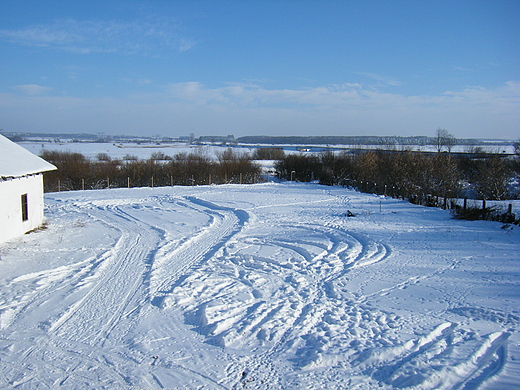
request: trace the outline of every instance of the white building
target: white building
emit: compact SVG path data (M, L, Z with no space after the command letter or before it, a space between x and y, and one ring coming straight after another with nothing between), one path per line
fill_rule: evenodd
M0 136L0 243L28 232L41 226L43 222L44 201L43 196L43 172L55 170L55 166L49 163L1 135Z

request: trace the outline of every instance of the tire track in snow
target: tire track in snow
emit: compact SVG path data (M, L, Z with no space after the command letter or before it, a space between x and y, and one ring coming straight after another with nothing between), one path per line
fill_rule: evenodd
M53 285L53 289L48 288L46 294L35 297L28 303L26 311L36 311L40 303L47 301L54 294L61 294L61 289L70 296L79 294L78 298L60 315L47 324L47 329L35 335L31 345L22 352L12 364L15 369L11 369L14 378L21 369L35 372L24 380L35 384L51 383L48 387L55 386L56 375L58 383L63 383L78 374L70 371L69 361L77 361L74 365L76 371L81 371L90 366L89 371L113 382L126 385L126 380L111 366L103 363L95 350L103 345L111 331L119 324L125 310L140 287L140 278L127 277L131 275L141 275L146 266L142 260L148 257L152 248L157 245L158 237L143 225L131 220L117 207L92 207L92 205L68 206L70 212L86 214L120 231L120 236L115 246L102 254L88 267L72 277L73 285L69 273L65 273ZM41 356L42 364L34 369L30 367L34 356ZM110 314L107 322L107 317L98 313ZM17 337L23 341L23 333ZM74 264L72 268L78 269L78 264ZM16 344L23 345L21 340ZM10 383L18 383L15 379Z
M157 256L164 247L169 249L179 244L165 241L165 232L132 215L133 203L123 204L117 200L105 202L84 202L68 207L70 213L88 214L90 218L97 220L119 231L120 235L115 245L97 258L90 267L74 277L82 287L69 284L70 278L65 276L44 294L33 296L28 301L26 310L31 312L38 303L47 301L50 296L61 289L67 290L68 294L76 294L83 287L83 293L48 324L46 332L30 345L12 363L2 362L12 367L13 375L21 370L28 371L34 356L41 356L39 360L44 361L31 376L25 375L24 383L46 383L45 387L51 387L57 383L67 383L73 378L77 379L78 371L98 372L99 377L91 381L108 381L120 385L130 385L126 378L118 372L117 363L121 358L117 353L118 347L112 352L108 352L115 346L124 344L124 337L139 320L141 311L151 299L149 295L151 283L161 280L163 286L177 278L194 263L211 254L211 250L217 248L219 242L240 229L240 224L247 222L247 214L219 207L195 198L185 198L181 206L199 212L211 214L213 223L182 244L167 258ZM65 362L73 360L78 361L73 370L64 367ZM168 197L164 199L146 199L153 202L171 201ZM203 381L211 381L197 373L189 371ZM177 264L175 254L182 256ZM155 259L160 263L154 268ZM54 356L50 360L44 356ZM165 266L165 273L160 269ZM80 265L74 264L76 270Z
M193 197L185 197L191 208L206 213L213 217L212 223L201 232L170 252L164 251L156 261L156 268L152 273L150 284L150 295L152 304L159 307L163 306L165 300L172 292L178 281L186 272L189 268L204 261L217 252L231 237L239 232L248 220L249 216L246 211L224 207Z
M89 211L90 215L102 220L107 224L122 231L120 239L110 251L108 263L96 285L83 299L77 302L73 307L51 326L51 331L58 333L68 322L75 321L66 327L75 330L74 338L87 340L90 336L91 324L86 330L87 335L81 336L82 325L94 322L98 312L112 313L109 321L99 326L102 330L96 334L96 340L105 339L117 323L127 314L142 306L147 299L157 304L157 293L162 291L193 264L202 260L205 254L218 248L218 242L232 235L247 219L247 214L220 207L193 197L183 198L188 204L180 204L184 207L212 215L214 221L203 230L182 244L164 242L164 232L133 216L119 206L99 207ZM172 245L179 245L173 251L165 256ZM61 333L69 333L66 328ZM137 301L131 302L135 296ZM142 292L146 287L147 293Z
M99 382L105 380L123 385L128 385L125 378L118 373L117 362L122 358L106 350L118 345L123 345L126 332L138 322L141 310L151 299L149 295L151 283L161 280L163 286L177 278L195 262L200 261L218 247L220 241L224 242L247 221L247 213L216 206L195 198L175 198L181 208L212 216L212 223L184 242L168 242L165 232L143 220L134 212L159 205L164 201L171 202L172 198L167 196L160 199L115 200L87 202L78 202L66 206L69 213L77 213L98 221L119 231L120 235L115 245L97 258L78 274L74 274L82 264L74 264L73 270L64 271L52 288L46 289L47 293L29 296L26 309L29 313L40 302L45 302L56 292L62 289L67 293L78 295L78 291L83 288L79 298L67 306L62 306L63 311L48 324L45 333L27 347L11 364L13 371L29 371L30 362L37 356L42 356L39 360L48 361L37 368L33 376L25 376L24 383L47 383L48 388L54 383L66 383L87 366L91 366L90 372L99 372ZM79 362L74 370L62 369L64 362L73 358ZM174 255L160 257L173 247L173 254L184 255L178 264ZM212 381L187 369L201 381ZM71 273L77 282L69 283ZM143 359L137 351L137 362ZM99 316L98 313L108 313L110 316ZM151 201L152 205L137 206ZM43 356L55 356L50 361ZM164 273L160 267L164 266L168 269Z
M107 225L115 227L121 231L121 235L117 243L109 252L109 258L105 260L105 267L93 287L82 299L78 301L51 326L50 332L60 335L71 335L77 341L96 345L101 340L106 339L111 331L120 321L130 305L137 307L141 302L132 302L132 298L143 294L137 294L143 285L146 273L160 240L159 234L147 225L132 217L118 206L89 210L90 215L104 221ZM109 317L100 318L99 313L110 313Z
M17 300L10 305L2 307L2 329L7 329L12 322L22 321L25 314L31 312L32 307L49 306L49 301L51 301L57 296L67 296L71 286L75 286L79 291L87 282L86 281L96 270L105 259L103 253L86 259L68 266L62 266L55 269L46 270L20 276L11 281L12 284L27 282L31 281L36 287L28 292L24 292L17 296ZM63 283L63 279L67 279L68 283Z
M390 256L391 252L388 246L372 241L367 238L348 233L338 228L320 225L306 225L306 228L323 233L331 242L326 252L312 258L312 262L325 257L339 259L341 266L337 266L314 278L309 289L312 293L305 297L305 304L293 319L288 320L289 325L278 340L266 351L252 359L247 363L245 372L250 372L257 386L260 381L260 388L270 388L271 382L274 376L279 387L283 388L281 378L277 377L276 368L273 364L279 355L291 349L300 354L299 361L296 365L303 369L306 365L312 366L320 361L323 354L331 345L330 336L316 336L316 334L326 333L322 329L336 330L343 327L340 320L333 316L344 303L342 297L337 297L334 287L334 282L348 274L351 269L362 267L381 261ZM234 388L240 388L240 384L244 385L244 380L234 383ZM300 253L302 249L291 248ZM291 247L285 244L280 245L284 247Z
M360 267L383 260L392 253L387 247L364 238L358 238L340 229L310 224L282 225L270 226L265 236L256 233L256 226L226 246L209 273L204 270L195 270L193 275L179 283L174 292L177 300L175 304L182 307L187 321L208 337L209 342L236 350L247 349L255 352L246 362L238 363L229 371L247 373L234 382L228 382L229 386L239 388L250 381L253 386L267 383L274 388L282 381L273 362L288 347L297 349L301 340L330 319L323 319L333 313L341 298L335 297L334 286L335 280L347 274L353 266ZM279 287L270 286L262 282L263 278L269 279ZM219 273L220 267L231 268L224 276ZM273 291L265 291L266 286Z
M505 363L507 340L511 334L507 332L496 332L486 336L476 345L473 353L465 359L459 359L460 363L447 366L442 362L448 359L451 353L469 340L457 340L460 336L460 331L456 323L444 323L439 325L428 334L417 339L410 340L403 344L387 348L372 349L359 354L356 358L353 366L364 374L373 378L394 388L427 389L477 389L488 379L500 371ZM432 365L443 369L432 369Z
M83 330L75 337L67 337L66 327L72 330L78 318L91 318L87 304L60 306L61 321L52 312L52 319L39 333L17 326L20 319L53 296L51 288L42 289L27 297L23 310L13 314L15 332L11 332L12 340L0 339L0 387L14 385L20 388L74 388L74 384L90 382L113 388L126 386L169 387L168 372L178 373L205 388L303 388L322 383L330 388L405 388L421 390L440 388L466 390L481 388L507 365L509 329L518 325L518 318L498 310L475 312L474 304L454 295L445 312L433 311L402 318L384 311L387 294L422 284L429 277L437 277L458 263L451 261L439 263L424 274L415 270L388 279L390 287L377 284L377 279L398 262L381 263L391 254L389 246L340 228L328 229L310 218L303 222L304 212L281 221L275 218L260 222L237 209L223 207L191 197L176 198L179 206L211 217L210 221L189 238L169 242L168 232L155 228L147 217L139 224L158 242L142 260L141 284L134 295L120 295L127 303L107 326L104 340ZM187 323L195 325L210 343L220 343L223 351L230 351L235 362L228 366L226 379L212 373L205 376L194 363L183 365L184 359L202 359L200 344L187 343L182 346L187 352L194 345L192 356L161 341L165 334L179 339L192 332L182 323L182 315L173 318L172 314L184 314ZM77 268L30 276L54 287L63 295L67 290L65 278L73 285L69 289L79 296L103 280L104 272L116 272L117 256L107 250L95 260L86 260L82 276L75 274ZM128 237L119 236L122 253L133 245L131 236L140 218L135 207L115 207L117 200L104 205L84 206L107 216L106 222L131 230ZM144 316L151 322L131 331L132 345L122 338L126 330ZM480 320L495 323L494 333L482 336ZM366 294L355 286L364 277L370 278ZM196 246L205 240L214 242L214 247L198 252ZM54 323L50 337L39 337ZM453 315L466 317L469 321L454 322ZM156 320L150 314L161 314L161 325ZM148 200L149 204L160 205L161 200ZM152 361L150 356L160 354L160 359ZM248 220L252 229L242 229ZM349 385L347 377L356 378Z
M435 383L438 367L446 367L446 362L465 356L468 350L474 352L459 364L443 371L453 386L444 388L474 389L501 370L505 360L507 333L500 333L490 342L456 323L442 322L423 335L401 344L396 343L400 329L409 327L408 320L370 306L370 298L386 295L392 291L405 288L458 267L460 261L454 261L428 274L409 278L393 286L365 295L356 295L345 289L349 274L387 259L392 253L388 246L338 228L316 224L272 225L262 234L262 226L257 223L226 246L213 263L211 268L194 270L194 274L178 283L175 290L176 304L182 308L188 321L212 343L247 356L227 367L229 378L221 383L234 389L250 388L267 389L284 388L284 372L300 369L305 372L336 365L338 361L355 376L371 378L383 387L427 389L440 388L442 382ZM287 361L293 361L294 367L287 367Z
M382 289L373 293L359 296L357 299L360 302L364 302L375 296L385 296L398 289L402 290L407 288L422 281L441 275L448 270L452 270L456 268L460 264L460 260L456 260L451 264L440 268L430 273L417 276L413 276L395 285L388 287Z

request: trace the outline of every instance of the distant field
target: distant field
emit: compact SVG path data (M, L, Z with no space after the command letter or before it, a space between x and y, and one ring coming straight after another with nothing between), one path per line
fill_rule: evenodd
M163 144L157 145L152 143L148 143L139 145L134 143L105 143L87 142L83 143L71 142L54 143L52 142L21 142L20 145L35 154L39 155L44 150L66 151L80 153L90 158L95 158L100 153L107 153L112 159L121 159L128 155L135 156L140 159L148 159L153 153L160 152L170 156L180 153L203 153L210 157L216 157L216 153L220 150L228 148L228 145L190 145L178 143L172 144ZM299 145L262 145L240 144L234 147L239 148L245 152L252 152L254 149L262 147L282 147L286 153L306 153L319 152L327 149L327 145L311 145L307 146ZM477 145L483 150L490 153L498 153L513 154L514 150L512 145ZM376 145L332 145L330 149L339 151L347 149L384 149L386 146ZM431 152L435 151L434 146L409 145L405 148L417 151ZM472 146L464 145L457 145L451 150L454 152L468 152ZM399 151L401 147L396 147Z

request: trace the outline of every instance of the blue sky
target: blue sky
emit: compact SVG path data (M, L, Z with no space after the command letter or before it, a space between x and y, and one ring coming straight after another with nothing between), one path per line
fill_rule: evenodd
M47 1L1 0L0 9L0 129L12 132L88 132L92 133L178 136L191 134L203 135L434 135L436 128L444 128L457 137L519 139L520 132L520 0L382 1L357 0L171 1Z

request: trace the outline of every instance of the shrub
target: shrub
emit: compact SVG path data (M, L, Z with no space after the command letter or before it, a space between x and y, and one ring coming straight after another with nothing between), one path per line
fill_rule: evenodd
M180 153L167 160L157 160L158 156L163 158L167 155L156 155L147 160L128 159L120 160L104 159L93 162L79 153L61 152L44 152L41 156L56 166L58 170L45 173L45 192L65 190L97 189L110 187L188 185L220 184L226 182L247 184L256 182L260 173L260 167L252 161L247 154L225 153L218 162L213 161L208 157L201 154L192 154Z
M253 156L252 158L256 160L280 160L284 158L285 157L285 153L283 149L284 148L258 148L253 152Z
M520 219L517 219L514 213L508 212L510 211L505 212L497 206L487 207L482 208L476 207L466 207L456 206L452 213L452 214L455 219L468 220L481 220L496 221L506 223L513 223L518 225L520 223Z

